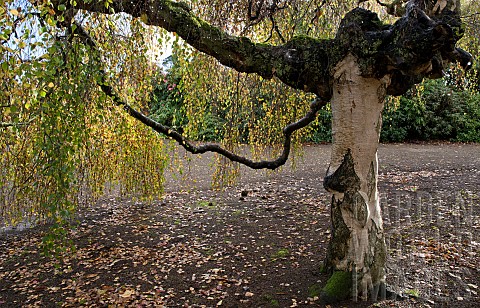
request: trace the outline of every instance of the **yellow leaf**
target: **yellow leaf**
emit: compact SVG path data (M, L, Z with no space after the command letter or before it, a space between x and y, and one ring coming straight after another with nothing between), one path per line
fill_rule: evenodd
M122 294L120 294L120 297L127 298L133 295L134 293L135 295L135 291L131 290L132 289L128 289Z
M22 49L26 47L26 43L24 41L20 41L18 44L18 46L21 50Z
M10 12L12 15L17 16L19 15L19 11L16 9L11 9Z
M48 85L49 88L53 88L54 87L54 83L52 82L51 81Z

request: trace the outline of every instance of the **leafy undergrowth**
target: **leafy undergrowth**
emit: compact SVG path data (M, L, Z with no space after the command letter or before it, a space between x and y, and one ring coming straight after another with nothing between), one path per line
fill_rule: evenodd
M283 176L266 182L251 183L221 191L171 192L164 199L150 204L113 198L102 200L92 209L84 211L71 235L77 246L76 252L65 255L60 262L40 256L38 249L44 229L40 227L25 231L0 234L0 307L100 307L104 306L167 307L282 307L323 306L318 298L318 292L328 279L320 271L330 233L328 198L317 178L309 176L305 178ZM409 298L402 301L358 302L345 302L333 307L475 307L479 300L479 199L474 190L480 186L478 170L439 171L427 169L416 172L405 172L399 169L391 168L380 175L385 221L390 257L387 270L387 281L394 290Z

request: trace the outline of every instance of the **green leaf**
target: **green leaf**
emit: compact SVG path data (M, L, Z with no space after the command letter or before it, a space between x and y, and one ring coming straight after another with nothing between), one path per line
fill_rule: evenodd
M66 10L66 6L64 4L60 4L58 7L58 10L61 11L65 11Z

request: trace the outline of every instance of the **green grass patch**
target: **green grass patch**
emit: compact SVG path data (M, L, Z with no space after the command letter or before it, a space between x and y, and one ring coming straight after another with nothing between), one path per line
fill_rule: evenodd
M321 295L322 287L319 283L311 285L308 289L308 296L311 298L320 297Z
M285 248L281 248L278 250L273 254L272 253L271 259L272 261L276 261L276 260L288 257L290 254L289 250Z
M418 290L414 289L407 289L406 291L405 289L405 294L411 297L415 297L416 298L420 296L420 292Z
M269 294L263 294L261 298L266 304L272 307L278 307L279 305L279 301L276 299L275 299L273 295Z
M212 208L216 207L216 202L208 201L199 201L197 204L197 206L201 207L205 207Z

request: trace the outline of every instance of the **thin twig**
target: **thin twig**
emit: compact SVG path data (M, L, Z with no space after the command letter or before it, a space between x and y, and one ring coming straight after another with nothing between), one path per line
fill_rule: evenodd
M461 19L465 19L474 17L478 15L480 15L480 12L476 12L478 13L473 13L469 15L461 16L460 17Z
M36 119L36 117L35 117L25 122L17 122L19 123L13 122L0 122L0 128L16 127L19 126L26 126L28 125Z

